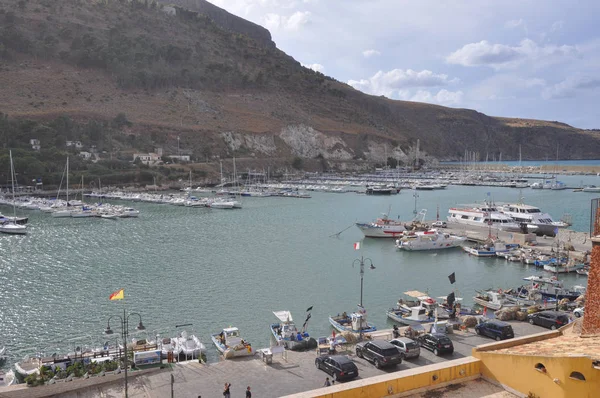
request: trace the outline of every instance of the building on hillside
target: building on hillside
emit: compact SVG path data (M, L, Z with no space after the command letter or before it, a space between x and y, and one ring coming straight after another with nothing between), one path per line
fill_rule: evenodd
M137 153L133 154L133 162L137 161L138 160L142 163L148 165L152 165L156 164L162 160L161 158L161 154L153 152L149 153Z
M83 147L83 143L82 145L81 141L66 141L66 147L74 147L78 149L84 148Z
M190 162L191 158L189 155L169 155L168 158L172 160L176 160L180 162Z
M168 15L176 15L177 12L175 7L167 5L166 5L162 7L162 11Z
M41 147L40 142L38 139L30 139L30 145L31 145L33 150L38 151L40 151Z
M92 153L85 151L81 151L79 154L79 156L86 160L88 160L92 158Z

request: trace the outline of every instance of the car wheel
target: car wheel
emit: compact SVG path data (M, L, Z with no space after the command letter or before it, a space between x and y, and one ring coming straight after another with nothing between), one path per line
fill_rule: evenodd
M434 355L439 356L439 352L437 348L433 350Z
M480 335L481 333L480 329L477 329L476 327L475 331L477 335Z
M551 325L550 329L552 330L556 330L557 329L556 325Z
M530 317L529 322L531 325L534 325L534 320L535 319L531 318Z
M358 358L363 358L362 352L360 350L356 350L356 354Z
M318 360L316 360L315 363L316 368L320 370L321 368L320 364Z
M579 312L575 312L574 315L574 316L578 318L582 316L581 315Z
M497 341L501 341L502 340L500 336L496 336L495 340Z
M379 360L375 359L374 362L375 367L378 369L382 368L381 367L381 365L379 361Z

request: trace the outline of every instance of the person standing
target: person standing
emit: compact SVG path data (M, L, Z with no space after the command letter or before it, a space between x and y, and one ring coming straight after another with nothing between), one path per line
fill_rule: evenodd
M331 385L329 378L330 377L326 377L326 379L324 383L324 387L332 386Z
M226 398L230 398L231 397L230 390L231 384L226 382L224 386L223 396Z
M248 386L246 392L246 398L251 398L252 396L251 390L250 386Z

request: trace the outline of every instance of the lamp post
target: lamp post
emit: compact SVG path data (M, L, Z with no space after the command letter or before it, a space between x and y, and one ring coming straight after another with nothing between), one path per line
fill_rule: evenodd
M124 354L125 388L125 398L128 398L128 365L127 346L127 342L129 323L129 317L133 315L139 317L139 323L136 328L138 330L144 330L146 329L142 322L141 314L137 313L131 313L128 315L125 314L125 309L123 309L123 316L118 315L114 315L108 318L107 327L104 333L110 335L114 333L110 326L110 321L112 318L116 318L120 319L121 323L122 331L122 338L124 345Z
M364 258L362 255L360 259L355 259L352 264L354 268L355 263L359 263L360 267L360 277L361 281L360 286L361 290L360 291L360 306L363 307L363 287L364 269L364 265L367 260L370 264L370 269L375 269L375 267L373 264L372 260L369 258Z

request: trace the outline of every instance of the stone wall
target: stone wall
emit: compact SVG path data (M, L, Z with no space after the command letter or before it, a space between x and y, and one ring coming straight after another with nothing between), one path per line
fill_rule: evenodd
M589 272L586 294L585 315L584 313L583 323L582 336L599 335L600 333L600 237L595 237L591 239L593 243L591 258L591 264Z

